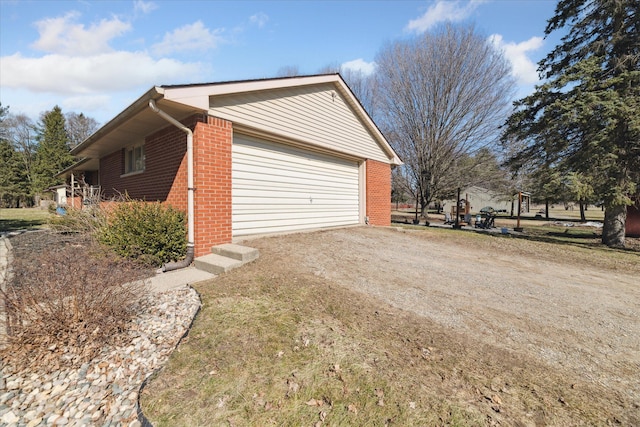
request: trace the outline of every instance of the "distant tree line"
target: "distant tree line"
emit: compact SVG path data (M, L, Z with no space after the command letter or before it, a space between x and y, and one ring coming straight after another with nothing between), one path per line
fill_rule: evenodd
M63 183L62 178L54 177L57 173L73 164L74 159L69 151L97 129L98 121L83 114L71 113L64 115L60 107L56 106L50 111L43 113L37 123L24 114L11 114L8 107L3 107L0 103L0 207L26 207L34 205L38 197L51 187Z
M392 195L396 201L417 201L424 212L429 203L451 198L459 186L480 185L509 197L522 190L532 193L534 203L578 203L584 221L586 206L594 203L604 207L605 213L602 242L609 246L624 246L627 207L640 198L640 19L637 0L559 0L553 17L548 20L545 33L564 32L561 41L539 64L538 72L542 81L532 94L512 104L514 84L510 76L510 68L501 52L471 26L447 24L420 35L391 42L381 48L375 60L376 70L370 75L329 66L321 72L340 71L346 82L381 129L405 164L393 171ZM293 65L281 69L282 75L295 75L299 70Z

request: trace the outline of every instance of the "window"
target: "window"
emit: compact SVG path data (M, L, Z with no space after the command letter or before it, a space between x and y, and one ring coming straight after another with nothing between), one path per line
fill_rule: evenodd
M129 147L125 149L125 174L131 173L140 172L144 171L145 167L145 156L144 145L136 145L138 146Z

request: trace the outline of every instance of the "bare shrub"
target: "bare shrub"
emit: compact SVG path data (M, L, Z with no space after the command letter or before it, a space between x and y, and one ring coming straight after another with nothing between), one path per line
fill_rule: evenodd
M97 354L105 344L113 344L121 340L128 325L141 306L141 301L146 295L146 288L142 279L148 272L105 251L87 238L67 239L45 250L32 250L15 257L12 264L12 276L2 295L5 300L8 322L8 345L1 356L16 366L36 365L51 369L61 365L72 365L88 360Z
M84 233L93 236L106 225L106 213L96 204L87 209L67 208L64 215L56 216L52 217L48 223L50 228L55 231L70 233Z

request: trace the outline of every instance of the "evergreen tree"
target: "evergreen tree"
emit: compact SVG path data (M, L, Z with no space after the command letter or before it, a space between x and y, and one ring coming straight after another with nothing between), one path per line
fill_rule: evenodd
M35 161L33 167L33 185L34 194L40 193L51 186L63 183L62 178L56 178L54 175L72 164L74 159L69 150L68 141L65 124L65 118L59 106L55 106L51 111L44 113L41 119L40 132Z
M6 117L8 113L8 107L3 107L0 103L0 207L11 206L13 201L16 188L16 181L13 174L15 169L15 151L8 139L8 130L6 126Z
M8 107L3 107L0 103L0 205L7 207L31 206L33 200L32 196L31 165L35 149L35 142L33 136L34 127L30 119L23 114L15 115L9 113Z
M626 211L640 180L640 25L639 0L559 0L554 17L549 20L545 31L547 35L560 30L568 30L560 44L539 63L539 71L546 82L536 88L534 93L516 103L516 112L508 119L503 140L506 144L514 139L527 142L525 147L509 159L514 169L537 162L539 167L550 167L567 173L576 172L592 183L594 196L605 203L605 215L602 240L608 246L624 246Z

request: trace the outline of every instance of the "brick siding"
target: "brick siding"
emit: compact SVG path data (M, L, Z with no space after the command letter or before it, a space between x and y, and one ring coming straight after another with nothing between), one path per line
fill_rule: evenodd
M627 237L640 237L640 202L637 202L635 205L629 206L627 210L627 214L625 231Z
M195 253L196 257L210 253L211 246L231 242L231 163L232 123L224 120L196 114L182 122L194 132L194 193ZM105 198L113 198L126 192L133 199L164 202L186 213L187 207L187 179L186 134L174 126L169 125L145 138L145 169L142 173L123 176L124 168L124 150L119 150L100 159L100 181Z
M391 221L391 209L390 205L391 195L391 165L373 160L366 160L366 214L369 218L369 224L379 226L389 226Z
M212 246L232 241L232 211L231 178L232 122L213 117L208 117L207 123L197 123L194 135L194 152L195 166L194 170L195 192L195 238L196 242L195 255L200 256L209 253Z

